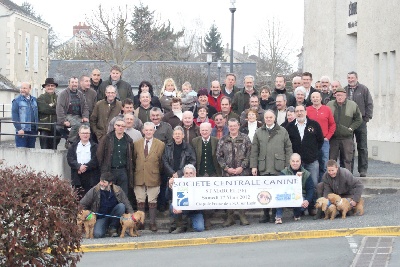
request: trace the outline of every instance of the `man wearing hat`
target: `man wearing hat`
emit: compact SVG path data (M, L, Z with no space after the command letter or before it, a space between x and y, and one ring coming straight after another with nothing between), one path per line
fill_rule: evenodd
M57 95L55 91L59 84L54 81L54 78L46 78L45 83L41 86L45 89L45 93L39 96L37 100L38 105L39 123L55 123L57 120L56 109L57 99ZM60 135L58 131L56 133L57 138L56 139L48 137L40 137L40 143L41 149L56 149L60 141ZM52 125L39 125L39 131L41 136L54 136L54 130ZM55 146L53 145L55 141Z
M329 159L337 160L340 154L341 163L343 159L344 166L340 167L344 167L350 171L352 170L353 146L354 146L353 139L353 134L354 130L360 126L362 122L362 118L360 110L357 104L353 101L346 98L346 90L339 86L336 91L335 95L337 100L332 100L326 105L331 108L334 118L336 125L336 129L334 134L330 140L330 148Z

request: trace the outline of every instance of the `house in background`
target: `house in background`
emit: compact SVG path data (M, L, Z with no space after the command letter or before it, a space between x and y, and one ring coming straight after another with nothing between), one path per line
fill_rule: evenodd
M41 85L47 76L48 66L48 33L49 25L46 23L32 16L18 5L9 0L0 0L0 74L10 81L17 87L23 82L30 82L32 86L32 95L37 96L42 93ZM1 89L0 94L0 103L11 103L9 98Z

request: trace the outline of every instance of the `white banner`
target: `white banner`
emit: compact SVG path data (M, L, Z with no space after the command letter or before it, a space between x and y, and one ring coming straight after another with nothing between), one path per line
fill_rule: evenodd
M250 209L267 208L290 207L300 207L303 201L302 192L302 184L301 177L295 176L237 176L233 177L207 177L185 178L174 178L172 203L174 208L181 210L229 209Z

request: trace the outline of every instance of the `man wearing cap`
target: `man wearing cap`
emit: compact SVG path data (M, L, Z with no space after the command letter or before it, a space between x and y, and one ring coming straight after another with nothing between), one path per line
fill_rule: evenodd
M29 135L37 135L38 131L38 125L36 124L38 121L38 109L37 102L36 98L30 95L31 89L31 85L26 82L22 82L20 89L20 94L12 102L12 121L14 121L14 126L16 130L15 140L16 144L16 147L20 147L35 148L36 136L26 136Z
M46 78L45 82L41 87L45 89L45 93L39 96L37 100L38 107L39 123L53 123L57 122L56 106L57 102L57 95L55 91L59 84L55 82L53 78ZM40 137L40 145L41 149L56 149L60 141L60 135L58 131L56 131L56 139L48 137ZM54 129L55 125L39 125L39 131L41 136L54 136Z
M341 162L343 158L344 167L350 171L352 170L353 146L353 136L354 130L360 126L362 122L362 118L360 110L357 104L353 101L346 98L346 90L339 86L336 91L336 100L328 102L327 106L331 108L335 121L336 125L336 129L334 134L330 140L330 147L329 158L335 160L340 156Z
M100 238L104 237L108 229L108 236L114 237L118 236L117 230L120 224L120 218L126 211L129 213L133 213L134 211L124 191L118 186L113 184L114 179L112 174L109 171L101 175L99 183L88 191L80 201L83 208L91 211L97 214L96 222L93 233L95 238Z
M203 88L199 90L197 94L198 98L198 102L194 105L192 109L190 109L188 110L193 112L193 117L197 119L198 115L198 107L203 106L207 106L208 108L208 118L212 118L212 117L216 112L217 114L217 109L209 104L209 94L207 89L205 88Z

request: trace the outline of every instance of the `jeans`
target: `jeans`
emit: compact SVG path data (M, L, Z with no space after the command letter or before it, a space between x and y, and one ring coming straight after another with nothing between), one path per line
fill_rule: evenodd
M182 214L187 216L187 217L191 219L192 225L193 230L197 232L201 232L205 230L204 222L204 218L202 213L197 211L183 211L183 213ZM174 219L178 217L178 214L174 214L173 211L173 206L171 203L170 208L170 214Z
M105 237L106 232L109 228L116 229L119 227L120 223L120 218L104 217L105 218L97 219L96 221L96 225L95 223L93 234L94 232L94 238L101 238ZM122 203L118 203L113 209L109 215L121 217L125 212L125 205Z
M31 136L27 136L21 135L23 136L16 135L15 138L16 147L22 147L31 148L35 148L36 137ZM24 131L24 134L35 135L39 134L38 133L37 131Z
M310 172L310 175L313 181L314 185L314 187L316 186L318 182L319 172L319 164L318 160L315 160L314 162L306 164L303 164L303 166L306 170Z
M293 210L294 217L297 218L301 216L302 212L306 211L305 210L305 208L301 207L294 207ZM282 218L283 212L283 208L277 208L276 211L276 217L278 218Z
M357 145L358 157L358 171L359 173L363 172L366 173L368 169L368 154L367 133L367 126L365 121L363 121L361 125L355 130L354 129L354 134L356 141ZM356 153L353 153L352 164L352 170L351 170L353 173L354 163L354 154Z
M114 183L119 186L121 187L127 197L128 195L128 179L126 167L121 169L111 169L111 173L113 174L114 178Z
M324 142L319 152L319 160L318 158L319 166L319 173L318 182L320 182L324 173L326 172L326 166L327 162L329 159L329 153L330 147L329 140L324 140Z

